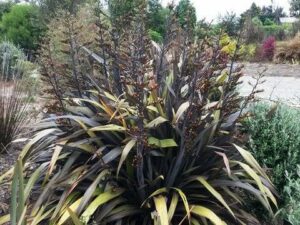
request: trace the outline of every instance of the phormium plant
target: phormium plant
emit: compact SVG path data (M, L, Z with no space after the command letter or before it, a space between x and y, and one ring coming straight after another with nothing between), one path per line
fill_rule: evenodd
M71 110L64 115L44 120L37 129L40 129L24 148L15 167L12 185L11 220L12 225L23 222L27 224L101 224L105 225L154 224L166 225L171 224L260 224L244 207L246 196L250 196L258 200L272 213L272 208L277 204L274 195L274 188L263 170L250 153L232 143L234 130L241 100L236 91L238 81L242 74L240 68L227 68L228 58L218 46L219 39L201 40L192 38L180 27L176 19L171 18L168 23L169 30L162 46L154 45L149 39L145 25L145 7L141 6L136 16L131 18L125 29L116 29L114 22L110 24L110 38L104 40L110 45L103 45L98 54L90 52L91 56L100 64L98 80L86 73L86 78L91 81L90 90L81 90L81 97L76 96L64 100L65 110ZM29 171L27 165L34 162L37 166L34 171ZM100 32L103 27L98 23Z

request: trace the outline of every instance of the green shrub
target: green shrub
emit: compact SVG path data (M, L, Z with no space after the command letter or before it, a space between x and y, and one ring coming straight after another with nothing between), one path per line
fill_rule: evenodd
M298 164L297 166L297 176L291 176L288 172L287 175L286 173L287 183L283 190L284 196L285 205L281 213L282 217L292 225L299 225L300 223L300 171L300 167Z
M162 35L159 33L155 31L150 29L151 30L148 30L149 35L151 39L152 40L158 43L161 43L163 39Z
M4 14L0 26L2 39L7 39L27 51L36 50L38 46L41 37L45 29L45 27L40 17L38 7L31 5L23 4L19 4L13 6L9 12Z
M229 35L225 34L224 34L220 40L220 45L222 48L222 52L223 52L231 56L233 56L235 54L237 47L237 41L230 37Z
M240 60L249 61L253 60L256 55L257 51L257 45L255 44L244 44L239 48L238 55L238 56Z
M257 103L251 110L251 116L244 123L246 132L249 136L250 139L248 147L264 167L268 168L271 179L274 183L278 191L281 198L280 209L278 216L293 225L299 225L300 213L300 197L299 193L300 187L300 134L300 129L299 125L300 121L300 110L288 106L283 104L275 105L264 103ZM262 210L258 210L257 214L264 218L266 218Z
M281 194L288 180L285 178L286 170L293 179L297 174L297 166L300 162L300 125L299 127L300 119L300 110L291 108L291 107L284 105L280 105L272 107L268 104L263 104L261 103L254 106L251 112L254 115L245 122L246 131L250 137L249 148L256 157L260 163L271 170L271 178Z
M283 24L279 25L275 24L270 24L272 25L267 25L263 26L264 33L264 37L274 36L276 39L277 40L285 40L292 35L292 26L288 24Z
M1 19L4 14L9 12L14 4L11 0L8 1L0 2L0 17Z
M3 77L8 80L11 80L15 78L19 78L21 77L23 73L23 68L22 70L23 65L26 60L26 57L22 50L17 47L12 43L7 41L4 41L0 43L0 62L1 66L0 70ZM18 77L13 77L16 76Z
M30 96L33 97L36 95L39 81L39 77L36 65L28 61L23 51L12 43L7 41L0 42L0 71L2 79L0 80L5 80L6 82L11 81L18 79L22 79L22 84L26 90L30 90Z
M255 44L245 44L241 45L237 50L237 40L236 40L228 35L226 34L224 34L220 40L220 44L222 48L222 52L223 52L231 56L231 57L234 56L235 53L238 60L245 60L249 61L253 59L255 56L257 52L257 45Z

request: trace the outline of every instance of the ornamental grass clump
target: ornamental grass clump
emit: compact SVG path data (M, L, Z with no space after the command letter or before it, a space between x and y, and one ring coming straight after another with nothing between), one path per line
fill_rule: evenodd
M1 80L0 76L0 153L6 151L8 146L13 140L20 132L23 126L27 119L28 98L26 93L22 87L21 81L8 82L5 80Z
M11 43L7 42L2 42L0 45L0 61L1 65L0 72L0 153L8 150L8 146L13 140L20 132L23 126L27 119L27 111L29 100L28 90L25 86L25 80L21 78L24 74L23 65L26 63L25 56L20 49L19 49Z
M144 7L140 7L124 28L116 29L116 23L110 22L108 35L102 37L101 51L94 51L84 48L98 65L98 77L85 75L90 84L90 89L81 90L81 97L77 95L63 100L66 114L46 119L37 127L38 131L30 140L24 148L15 167L12 185L11 217L12 225L23 222L27 224L101 224L105 225L154 224L166 225L171 224L242 224L259 223L256 218L247 211L245 205L248 197L256 199L272 214L272 210L277 204L274 196L275 190L268 177L249 152L233 144L235 127L240 113L240 104L242 100L235 91L241 74L241 68L234 67L228 68L229 59L218 46L219 38L200 40L191 36L188 31L179 26L176 18L172 13L168 22L168 31L162 46L152 43L145 28ZM37 166L33 172L27 166L32 164ZM101 35L103 27L99 21L98 28Z

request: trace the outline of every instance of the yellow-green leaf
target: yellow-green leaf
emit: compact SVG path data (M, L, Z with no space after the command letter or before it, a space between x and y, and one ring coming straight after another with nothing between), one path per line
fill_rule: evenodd
M186 110L189 108L190 104L189 102L186 102L182 104L178 109L174 117L173 122L173 123L177 123Z
M226 72L224 72L219 76L218 76L216 80L217 84L222 84L227 80L228 76L227 70Z
M141 207L143 207L147 201L149 199L155 196L163 193L167 193L168 189L167 191L167 188L162 188L158 189L154 192L142 203Z
M271 182L267 175L264 171L260 166L259 164L252 155L251 153L238 146L234 144L233 144L234 146L239 152L247 163L250 165L266 179L271 183Z
M191 211L192 213L201 217L204 217L211 221L214 225L226 225L226 223L225 222L221 220L221 218L216 215L213 211L205 207L199 206L193 206Z
M154 197L154 201L157 213L159 218L160 224L161 225L169 225L169 220L168 216L167 205L166 200L164 196L161 195L157 197Z
M107 92L104 92L105 96L109 99L115 102L119 101L118 100L118 98Z
M160 116L153 120L144 127L148 128L152 128L156 127L161 124L167 121L168 121L168 120Z
M0 225L2 225L9 222L10 220L10 215L4 215L6 216L1 216L0 219Z
M71 217L72 221L74 224L75 225L83 225L83 224L75 213L69 208L67 208L67 210Z
M265 198L267 204L268 202L267 197L269 197L276 207L278 207L277 202L275 198L269 189L264 185L263 184L260 178L251 167L246 164L239 162L237 162L248 174L250 176L254 179L257 185L262 193L264 198Z
M122 153L119 164L117 170L117 175L118 175L121 168L121 167L126 159L128 155L131 150L135 145L136 144L136 140L134 139L133 139L129 141L124 148L122 152Z
M189 222L191 217L190 214L190 210L188 201L185 194L181 190L177 188L172 188L178 192L183 202L185 209L187 213L188 218Z
M44 180L44 184L47 180L48 181L49 178L52 173L56 163L58 159L62 149L63 149L63 147L67 142L67 140L63 140L65 141L61 141L57 143L54 149L54 152L53 152L51 160L49 166L48 172L47 172Z
M90 218L99 207L104 204L117 197L123 193L123 191L122 190L118 190L116 191L109 191L102 193L97 197L91 203L83 213L81 216L81 221L86 224L89 222Z
M235 217L234 213L232 211L228 205L225 201L221 194L214 189L206 180L204 177L197 177L197 180L212 194L226 209L230 212L233 217Z
M66 220L70 218L70 215L68 211L66 210L62 216L57 224L57 225L61 225L65 223L66 221ZM80 198L77 200L69 207L67 207L73 211L73 212L76 211L79 206L82 199L83 198Z
M171 221L173 217L177 207L178 201L178 194L176 193L174 193L169 207L168 214L169 221Z
M148 140L148 144L156 147L163 148L177 147L178 146L176 142L172 139L166 139L160 140L156 138L152 137L149 137Z
M105 125L96 127L90 129L89 131L120 131L118 132L126 131L126 128L125 128L121 126L112 124L107 124L109 125Z
M266 188L263 184L260 178L259 177L251 167L246 164L245 164L241 162L235 161L237 163L242 167L251 178L253 178L253 179L256 183L267 203L269 208L270 208L269 203L267 197L268 193L266 192Z
M150 105L151 106L147 106L147 109L157 113L159 113L158 109L154 106Z

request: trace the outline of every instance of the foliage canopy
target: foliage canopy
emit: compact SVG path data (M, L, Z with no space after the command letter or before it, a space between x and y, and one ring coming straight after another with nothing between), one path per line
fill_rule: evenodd
M26 51L35 50L37 49L40 39L45 29L44 25L41 21L38 7L33 5L21 4L19 5L14 5L9 12L3 15L2 20L0 25L2 33L5 36L1 38L7 39L11 41L16 45L18 45Z

